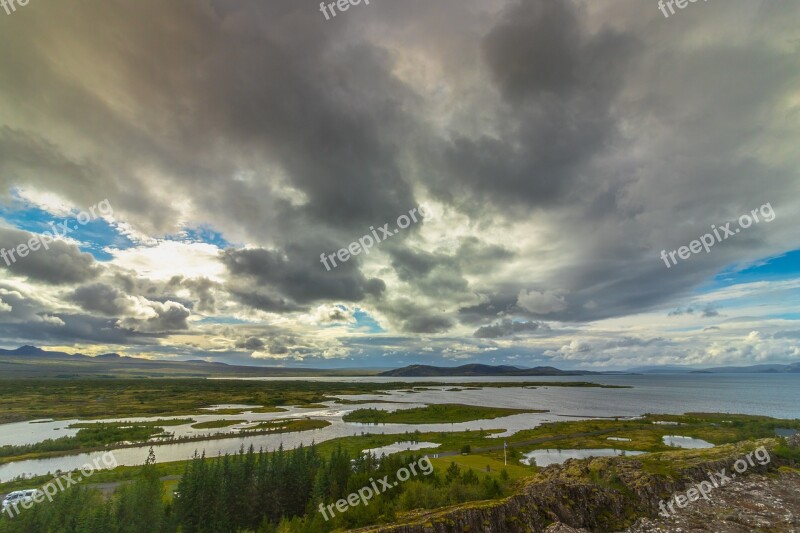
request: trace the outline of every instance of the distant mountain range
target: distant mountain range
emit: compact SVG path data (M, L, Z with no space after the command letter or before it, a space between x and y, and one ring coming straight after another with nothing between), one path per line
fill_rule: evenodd
M678 366L650 367L633 368L623 372L612 371L600 372L581 370L561 370L555 367L545 366L530 368L523 368L512 366L496 366L480 364L469 364L456 367L444 367L424 365L412 365L379 373L385 377L425 377L490 376L573 376L596 375L646 374L715 373L800 373L800 362L787 365L775 364L758 365L745 367L721 367L702 369Z
M701 369L686 366L640 367L629 369L630 373L655 374L661 374L700 373L800 373L800 362L788 364L765 364L746 366L732 366L716 367Z
M53 377L170 377L174 378L215 377L263 377L276 376L287 377L352 375L369 375L375 372L352 370L336 370L228 365L224 363L198 360L182 361L154 360L124 356L114 353L92 356L45 350L32 346L24 346L13 350L0 349L0 377L40 378Z
M392 377L435 377L458 376L573 376L607 374L618 374L618 372L595 372L580 370L565 371L554 367L545 366L530 368L521 368L513 366L496 366L481 364L468 364L456 367L443 367L424 365L412 365L380 373L379 376Z
M516 377L533 376L575 376L633 374L746 373L800 373L800 362L789 364L765 364L742 367L718 367L703 369L681 366L654 366L633 368L623 372L610 371L564 370L549 366L527 368L505 365L468 364L455 367L444 367L428 365L412 365L379 373L375 370L363 369L325 369L245 366L199 360L182 361L156 360L125 356L114 353L91 356L54 351L48 351L32 346L23 346L13 350L0 349L0 378L95 377L187 377L299 377L322 376L351 376L414 377L502 376Z

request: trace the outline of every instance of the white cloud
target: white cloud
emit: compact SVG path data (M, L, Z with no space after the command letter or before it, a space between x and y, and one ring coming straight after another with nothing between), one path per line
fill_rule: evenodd
M32 188L20 187L15 190L16 195L21 199L49 213L54 216L63 217L70 216L76 208L73 204L55 193L49 192L45 192Z
M114 250L112 264L136 272L141 276L156 280L167 280L175 276L182 276L187 278L204 277L217 282L223 281L225 277L225 269L219 258L220 249L214 245L205 243L187 243L175 241L159 241L158 245L132 248L125 250Z
M567 308L567 304L563 297L554 292L530 290L531 291L522 290L519 294L517 300L517 305L535 314L548 314L565 310Z

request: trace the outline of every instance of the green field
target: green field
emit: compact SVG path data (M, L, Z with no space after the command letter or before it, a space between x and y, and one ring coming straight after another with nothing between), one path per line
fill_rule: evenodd
M503 475L502 472L505 470L510 480L515 480L531 476L538 470L534 467L524 465L510 458L507 464L504 464L501 451L499 459L491 454L469 455L459 455L455 456L430 459L435 469L445 471L451 463L456 463L461 469L471 469L494 478L502 479Z
M465 444L471 447L470 457L481 457L502 462L502 442L508 442L508 462L519 465L520 454L538 448L615 448L665 454L676 453L676 449L663 445L661 436L678 433L703 439L718 445L774 436L775 427L800 429L800 421L743 415L719 414L689 414L684 415L649 415L641 420L583 420L544 424L534 429L521 431L507 438L499 439L490 436L504 430L445 432L425 432L413 431L396 434L367 434L340 438L317 443L316 447L322 456L329 457L338 446L354 457L365 449L381 447L400 441L434 442L442 445L424 453L456 452L460 458L442 457L442 461L465 460L460 451ZM93 483L128 480L136 477L139 467L119 467L115 470L97 472L92 479ZM184 471L186 461L156 464L160 476L178 475ZM0 493L36 485L36 479L31 481L0 484ZM678 421L682 424L679 428L652 424L660 420ZM650 461L649 456L638 456L637 460L662 466L661 460ZM608 441L608 436L632 438L632 442ZM697 454L709 455L714 453L714 449L691 451ZM313 420L298 420L299 423L320 422ZM523 467L533 473L538 469L531 467ZM44 483L50 477L44 477L39 480ZM477 459L479 465L484 459Z
M617 459L624 461L625 467L677 478L682 470L738 452L752 451L756 446L769 441L772 456L800 462L800 450L784 448L773 437L775 428L800 428L799 420L779 420L765 417L723 414L688 414L684 415L649 415L637 420L580 420L547 424L500 439L492 437L503 430L447 432L410 432L388 435L365 434L322 442L314 446L319 457L332 461L343 453L348 457L359 457L363 450L380 447L399 441L422 441L438 443L439 447L415 452L430 455L438 481L428 485L421 479L411 480L401 488L402 494L395 502L397 510L429 509L461 502L479 504L476 500L499 499L513 494L534 481L547 479L549 469L522 465L519 461L522 453L538 448L603 448L612 447L650 452L646 455ZM563 474L571 479L616 489L618 483L612 473L601 469L607 462L589 460L573 463ZM178 486L178 479L186 470L188 461L152 465L152 474L164 478L161 482L165 500L172 501L172 493ZM139 466L97 472L84 486L91 489L101 483L141 480L144 470ZM713 449L683 450L667 447L661 441L661 436L669 434L693 436L721 445ZM312 428L328 422L308 419L291 419L265 422L258 428L291 431ZM39 479L0 484L0 493L42 485L51 478L46 476ZM229 458L208 457L206 464L225 466ZM607 441L609 436L631 438L631 442ZM681 426L658 425L656 421L675 421ZM507 457L508 463L504 465L503 442L508 444ZM460 453L467 445L470 449L468 453Z
M100 449L127 441L143 442L153 437L164 434L164 428L150 425L135 425L124 427L102 424L94 424L93 427L87 427L79 430L75 436L50 439L35 444L18 446L12 445L7 445L0 447L0 464L12 461L58 455L68 452L87 451Z
M338 400L333 395L383 394L388 390L408 388L408 383L398 382L389 383L294 381L266 381L178 379L28 379L23 381L0 378L0 403L4 406L0 413L0 424L45 418L62 419L88 419L157 416L187 416L210 413L202 408L219 404L238 404L264 406L258 412L270 412L281 406L291 406L319 408L321 402ZM605 387L597 384L582 382L525 382L509 383L463 383L464 387L496 388L542 386L575 387ZM228 411L217 411L216 414L239 414L247 409L233 409ZM446 386L442 383L427 382L416 384L421 386Z
M455 423L486 419L492 419L519 414L548 412L541 410L528 410L486 407L458 404L435 404L427 406L409 409L404 409L391 412L378 409L359 409L345 415L343 419L348 422L371 423L390 423L413 424L436 423Z
M741 415L696 413L681 415L648 415L638 420L580 420L544 424L502 439L492 437L503 429L450 432L424 432L416 431L387 435L370 434L368 427L359 435L317 443L316 448L321 457L331 458L338 448L351 457L358 457L363 450L385 446L400 441L433 442L441 446L420 452L441 456L432 460L437 471L449 468L453 462L463 473L472 469L482 479L487 476L505 488L537 474L541 469L519 464L520 454L539 448L613 448L649 452L636 458L648 472L669 473L677 466L721 453L718 449L681 451L665 446L661 440L663 435L678 434L703 439L718 445L746 442L774 436L776 428L800 428L800 421ZM324 401L337 401L335 395L380 394L387 390L408 389L408 383L343 383L296 381L266 382L203 380L144 380L54 380L26 381L24 385L0 379L0 396L8 405L3 414L4 421L40 418L86 418L210 414L203 407L218 404L260 405L256 412L280 412L282 404L321 408ZM119 442L143 440L162 433L171 425L193 423L193 419L186 417L176 420L161 419L147 422L80 423L73 426L80 433L65 440L57 439L22 449L0 451L0 461L59 455L77 450L104 449ZM391 413L377 409L359 409L346 416L345 420L370 423L445 423L487 419L541 411L493 408L455 404L436 404ZM324 428L330 422L305 418L264 421L242 432L247 435L303 431ZM141 474L141 467L120 467L114 470L96 472L89 484L136 480ZM159 476L180 476L186 469L187 461L153 465ZM34 480L19 481L0 485L0 493L43 484L50 476ZM196 425L200 430L228 427L241 421L225 419ZM552 386L556 383L525 383L491 384L503 387ZM503 441L508 443L508 465L503 464ZM416 391L443 384L415 384ZM462 384L458 388L486 387L490 384ZM630 438L629 442L608 440L609 436ZM360 404L363 400L347 399L340 404ZM678 422L679 426L658 425L657 421ZM560 383L556 386L587 386L582 383ZM166 487L175 488L175 479L164 481ZM466 445L471 449L469 455L460 454ZM212 439L216 436L206 436L195 440ZM238 413L248 409L237 409L229 410ZM211 463L224 459L208 458Z
M221 420L217 420L193 424L191 427L195 429L215 429L228 427L246 422L243 420L229 420L223 419Z
M312 419L288 419L284 420L265 421L243 431L243 433L254 431L267 431L271 433L283 433L305 431L316 429L320 429L331 425L329 421Z

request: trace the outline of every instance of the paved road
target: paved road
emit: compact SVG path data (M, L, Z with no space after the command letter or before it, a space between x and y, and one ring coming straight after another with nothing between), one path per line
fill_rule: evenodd
M119 487L126 484L132 483L135 480L128 480L124 481L112 482L104 483L82 484L84 487L100 491L104 496L108 497ZM161 481L169 481L181 479L182 475L171 475L169 476L165 476L160 478ZM0 500L4 499L7 494L0 494ZM34 488L33 486L28 488Z

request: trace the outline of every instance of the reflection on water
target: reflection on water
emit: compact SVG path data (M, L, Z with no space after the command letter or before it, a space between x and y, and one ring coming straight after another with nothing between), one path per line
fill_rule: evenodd
M259 405L237 404L219 404L206 407L201 409L203 409L211 411L215 411L229 409L255 409L263 407Z
M531 459L535 459L535 465L542 467L554 464L560 464L569 459L582 459L592 457L600 457L630 455L640 455L647 452L622 450L614 449L566 449L562 450L552 449L542 449L526 453L520 462L526 465L532 465Z
M416 450L436 448L442 445L438 443L423 442L402 441L381 447L363 450L362 453L371 453L379 457L382 455L388 455L394 453L408 451L418 451Z
M666 435L662 437L663 443L668 446L691 449L700 449L713 447L715 445L704 440L690 437L673 435Z

